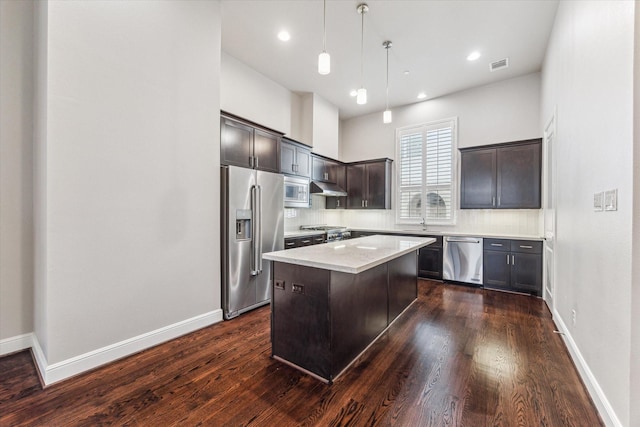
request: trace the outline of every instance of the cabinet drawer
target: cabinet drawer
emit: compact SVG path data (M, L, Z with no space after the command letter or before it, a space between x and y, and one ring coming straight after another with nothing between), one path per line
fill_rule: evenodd
M507 252L511 250L512 241L508 239L493 239L485 238L483 241L483 250L499 251L503 251Z
M540 254L542 253L542 241L518 240L511 240L511 252L527 253Z

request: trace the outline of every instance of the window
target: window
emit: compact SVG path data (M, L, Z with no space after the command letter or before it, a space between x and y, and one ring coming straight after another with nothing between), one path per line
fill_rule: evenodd
M398 129L396 138L397 150L397 199L396 219L398 223L419 223L424 219L427 224L454 224L454 219L455 181L454 183L456 136L456 118Z

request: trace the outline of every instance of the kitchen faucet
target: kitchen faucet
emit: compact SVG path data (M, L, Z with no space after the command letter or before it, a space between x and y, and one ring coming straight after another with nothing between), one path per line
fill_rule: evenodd
M427 225L425 217L422 217L422 219L420 223L422 226L422 230L425 231L427 230Z

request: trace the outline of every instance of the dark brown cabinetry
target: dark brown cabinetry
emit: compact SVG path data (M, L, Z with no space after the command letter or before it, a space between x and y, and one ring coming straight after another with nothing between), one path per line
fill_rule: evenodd
M436 242L424 247L420 248L418 255L418 277L431 279L442 280L443 258L442 260L443 252L443 240L442 236L419 236L422 237L435 238Z
M285 238L284 241L284 249L290 249L298 247L307 246L323 243L325 242L325 234L318 234L316 235L305 236Z
M347 165L346 171L347 181L347 208L352 209L391 209L391 159L381 159L371 161L351 163Z
M502 239L490 239L484 238L483 265L483 281L484 287L518 292L529 293L540 296L542 291L542 242L538 241Z
M347 196L342 196L340 197L326 197L326 209L345 209L347 204ZM335 168L336 183L341 189L346 189L346 166L343 164L338 164Z
M281 167L280 172L286 174L307 177L307 178L311 176L311 151L308 147L289 139L283 138L280 146L281 158L280 165Z
M221 133L221 156L220 163L226 165L231 165L262 170L276 173L280 171L279 163L280 157L280 140L282 135L265 128L260 128L249 122L243 121L233 116L223 114L220 119Z
M338 172L342 164L331 159L322 157L313 153L311 157L312 165L312 180L332 183L337 184L338 176Z
M300 368L327 382L331 382L389 326L417 296L416 267L416 253L412 252L357 274L352 274L278 262L274 262L271 327L272 335L272 354L275 359L284 361Z
M461 165L460 208L465 209L539 209L541 205L541 139L528 140L490 146L461 149Z

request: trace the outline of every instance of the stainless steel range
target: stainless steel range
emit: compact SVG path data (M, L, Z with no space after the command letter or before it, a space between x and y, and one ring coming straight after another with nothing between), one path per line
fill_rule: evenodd
M326 235L326 241L329 242L344 240L351 238L351 233L347 227L341 226L314 225L304 225L299 227L302 230L325 231Z

